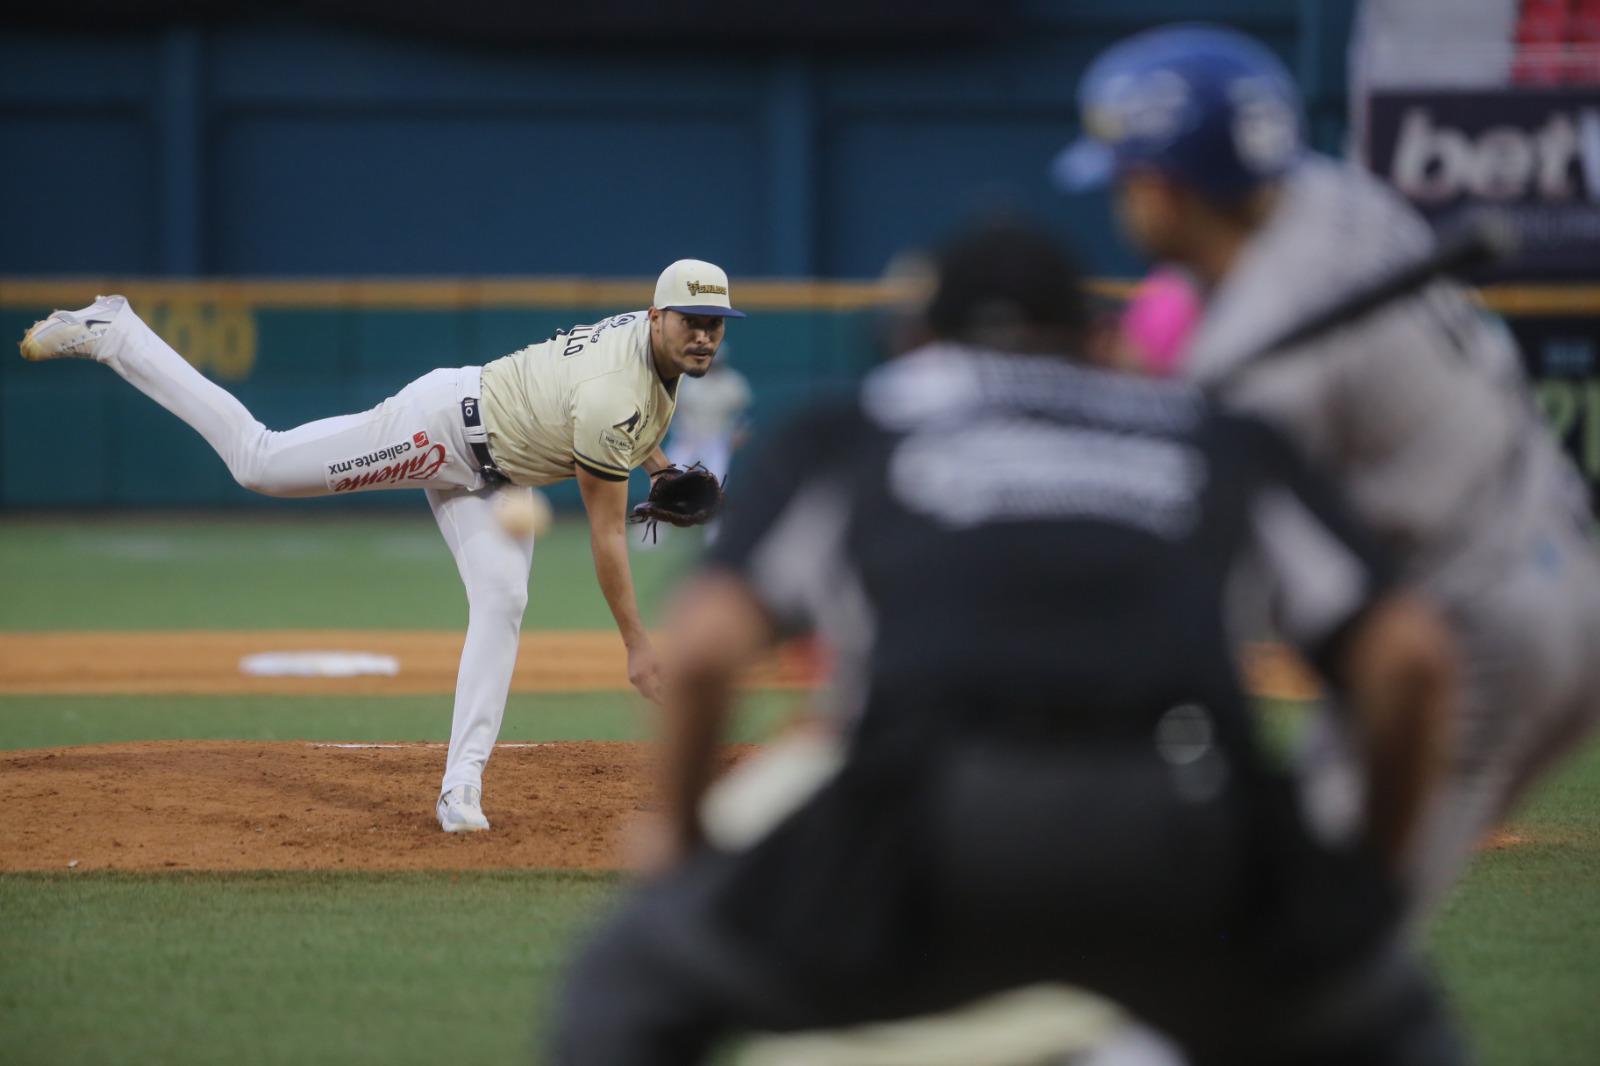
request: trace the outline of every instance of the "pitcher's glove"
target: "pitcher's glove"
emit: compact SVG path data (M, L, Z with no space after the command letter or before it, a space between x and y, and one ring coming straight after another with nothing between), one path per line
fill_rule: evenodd
M718 514L724 498L722 484L703 464L697 462L686 469L675 466L665 467L651 475L651 487L647 500L635 506L629 516L630 523L647 523L647 532L654 537L656 522L665 522L676 527L691 527L709 522Z

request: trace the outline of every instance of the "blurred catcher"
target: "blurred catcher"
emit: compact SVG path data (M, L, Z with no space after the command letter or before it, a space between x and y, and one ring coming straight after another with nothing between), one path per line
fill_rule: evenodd
M488 830L481 804L482 775L502 722L519 643L536 531L542 519L529 495L533 488L576 477L587 514L596 577L627 649L629 681L648 699L657 697L659 663L637 611L627 554L627 487L630 471L638 465L657 475L670 468L660 446L672 418L680 378L704 375L713 364L728 317L743 317L729 303L727 275L717 266L698 260L679 260L660 273L651 307L572 327L486 365L434 370L368 411L323 419L282 432L270 431L233 396L204 377L148 327L121 296L105 296L80 311L57 311L28 330L20 345L24 359L35 361L77 356L101 362L196 430L217 453L241 486L270 496L305 497L394 488L423 489L468 593L469 619L456 686L450 746L435 815L446 832Z
M1024 228L981 230L945 249L927 319L938 340L876 370L853 401L807 411L753 458L707 566L676 604L664 713L662 867L590 941L569 976L558 1020L553 1058L559 1065L698 1063L721 1036L740 1029L796 1033L936 1012L1041 981L1075 984L1103 994L1168 1032L1198 1063L1455 1064L1461 1053L1428 982L1392 931L1400 901L1389 870L1405 851L1428 786L1454 676L1445 631L1424 606L1392 590L1386 568L1280 436L1255 421L1216 414L1195 389L1076 366L1086 320L1075 271L1054 246ZM1369 775L1365 819L1314 818L1292 775L1267 756L1235 666L1225 595L1251 545L1267 544L1296 642L1351 699L1347 706ZM839 659L834 683L849 741L834 773L828 751L789 750L797 806L741 850L714 846L749 832L708 826L700 812L739 671L776 638L818 632ZM811 776L827 781L800 799Z

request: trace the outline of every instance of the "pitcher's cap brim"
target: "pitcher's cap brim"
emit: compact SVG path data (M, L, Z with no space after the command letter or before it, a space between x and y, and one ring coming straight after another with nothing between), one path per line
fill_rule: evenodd
M745 313L726 306L712 305L673 305L662 308L662 310L669 310L688 315L714 316L723 317L742 318L747 317Z

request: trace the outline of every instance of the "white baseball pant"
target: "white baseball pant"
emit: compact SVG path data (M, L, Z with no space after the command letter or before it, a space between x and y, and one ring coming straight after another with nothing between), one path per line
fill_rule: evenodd
M394 488L422 488L465 585L470 615L456 685L451 738L441 792L462 784L481 787L482 774L501 726L518 648L533 553L533 539L509 537L494 517L495 492L530 490L486 484L470 449L461 401L479 396L480 367L432 370L368 411L320 419L283 432L267 430L235 397L200 374L126 306L97 345L96 358L198 432L220 456L239 485L269 496L305 497Z

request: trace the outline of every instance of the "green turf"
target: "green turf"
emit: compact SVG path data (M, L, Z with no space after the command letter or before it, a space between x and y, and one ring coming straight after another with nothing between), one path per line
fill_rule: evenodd
M318 1062L481 1063L525 1061L538 1004L575 932L610 890L606 881L524 871L506 874L194 876L0 875L0 1063ZM0 526L0 630L103 628L460 628L466 608L454 567L420 501L418 515L356 516L5 518ZM1546 786L1513 826L1529 843L1482 856L1437 920L1430 951L1487 1066L1544 1066L1593 1061L1600 1042L1600 745ZM436 697L0 697L0 749L169 738L445 740L450 700ZM583 526L561 522L536 550L528 628L608 628L611 622L594 582ZM505 740L621 739L647 731L640 705L625 694L543 694L512 697L503 734ZM676 536L659 550L633 555L646 620L656 619L664 593L691 563L697 538ZM752 696L743 736L759 735L795 698L771 693ZM1273 729L1292 729L1293 716L1278 715Z
M463 628L467 603L451 556L420 499L418 515L291 517L254 516L15 518L0 521L0 571L6 592L0 599L0 630L231 628ZM526 629L609 628L614 624L594 578L586 526L581 519L562 520L536 545ZM690 567L700 545L697 532L673 531L656 550L632 552L632 566L642 615L652 625L665 593Z
M0 875L0 1024L7 1063L435 1063L525 1061L570 944L613 890L609 879L537 872L448 874ZM1433 952L1487 1066L1552 1066L1580 1063L1600 1042L1600 1014L1596 1008L1600 841L1586 813L1600 805L1600 749L1564 771L1514 826L1534 843L1482 857L1439 922Z
M282 1064L333 1063L498 1064L530 1061L536 1031L572 939L610 890L611 879L573 874L514 872L407 875L258 874L173 877L37 875L0 875L0 1059L10 1064Z
M113 696L0 697L0 750L163 739L220 739L354 741L447 741L450 733L451 698L447 696L360 697L328 696L266 697ZM648 735L650 725L643 702L625 693L543 693L511 696L500 736L503 741L533 741L638 739ZM746 695L735 739L755 739L766 734L801 698L794 693L757 692Z
M1544 788L1513 820L1510 829L1526 839L1522 845L1482 854L1439 916L1432 938L1432 954L1454 999L1459 1015L1488 1066L1559 1066L1600 1060L1600 745L1593 745Z

